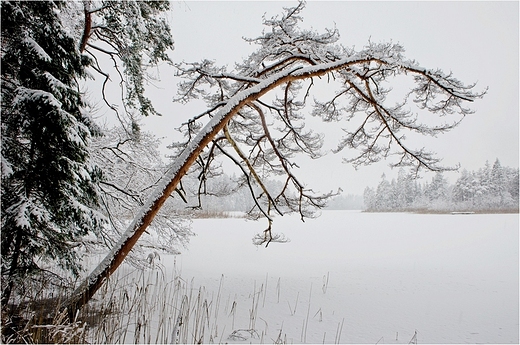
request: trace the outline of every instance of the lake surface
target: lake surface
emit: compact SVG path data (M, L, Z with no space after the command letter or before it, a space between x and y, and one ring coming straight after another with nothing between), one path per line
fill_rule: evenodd
M262 337L222 339L229 342L273 342L282 333L286 342L301 343L407 343L415 339L420 343L519 343L519 214L467 215L410 214L402 213L364 213L357 211L324 211L321 217L303 223L295 216L276 217L272 231L284 233L290 240L289 244L271 243L268 248L254 246L251 240L255 233L264 231L266 222L240 219L199 219L194 221L193 230L197 234L183 253L175 257L162 257L162 264L172 268L174 260L176 269L186 280L193 279L195 286L204 286L208 293L221 296L222 304L219 326L221 333L231 334L232 330L251 328L252 323Z

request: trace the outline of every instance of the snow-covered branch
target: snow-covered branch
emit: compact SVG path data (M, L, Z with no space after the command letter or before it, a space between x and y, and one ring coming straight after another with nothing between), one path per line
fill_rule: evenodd
M296 7L286 9L280 18L263 19L268 29L260 37L246 40L260 47L231 71L208 60L197 63L177 64L177 75L185 80L179 84L178 100L184 102L200 98L206 102L209 110L193 118L181 130L189 140L173 145L177 150L172 163L113 249L78 289L68 306L72 312L86 302L121 263L155 217L162 206L194 164L200 164L200 179L207 179L207 173L216 160L217 153L222 152L240 166L249 184L255 181L260 189L267 189L260 179L274 174L283 176L283 186L277 191L264 191L258 198L258 208L268 218L268 229L254 241L270 243L283 237L270 233L274 222L268 215L271 207L281 212L298 212L302 219L312 216L334 193L316 194L296 177L298 165L296 161L299 155L307 155L313 158L319 157L322 144L322 136L305 128L307 112L329 121L347 120L342 123L347 134L338 147L359 150L359 155L351 161L354 165L369 163L398 154L397 165L409 165L413 167L440 170L439 159L423 149L412 149L405 145L403 130L429 134L450 129L455 125L435 125L417 124L415 115L404 109L405 102L395 105L387 105L391 90L384 85L397 76L410 76L415 84L410 93L416 95L414 101L422 108L443 116L457 114L462 117L469 113L463 103L481 97L484 93L473 93L473 85L467 86L449 75L421 68L415 61L405 59L403 46L391 43L375 44L371 42L358 52L336 44L340 36L335 28L322 34L298 28L304 3L299 3ZM314 79L326 77L340 90L330 99L307 104L314 94ZM225 136L239 158L227 152L221 143ZM352 131L348 129L349 120L361 116L360 124ZM266 211L260 206L260 201L268 207ZM309 83L307 89L302 88L305 82Z

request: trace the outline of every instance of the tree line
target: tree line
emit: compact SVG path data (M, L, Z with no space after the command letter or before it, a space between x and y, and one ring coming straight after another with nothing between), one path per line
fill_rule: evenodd
M393 211L427 210L432 211L466 211L475 212L508 211L518 212L519 202L519 168L503 167L497 157L493 165L486 162L484 166L475 171L463 170L454 184L450 184L442 172L438 172L432 177L431 181L422 183L406 174L404 170L400 169L397 177L389 181L384 174L376 188L366 187L363 197L366 211L374 211L378 212Z

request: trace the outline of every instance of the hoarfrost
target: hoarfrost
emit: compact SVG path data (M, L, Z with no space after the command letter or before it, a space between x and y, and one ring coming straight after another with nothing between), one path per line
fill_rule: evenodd
M106 257L88 278L90 283L98 280L100 274L106 270L126 242L136 234L136 230L142 225L143 219L164 195L167 188L180 173L190 159L200 151L217 129L221 128L240 106L258 99L276 86L287 83L285 100L278 99L266 107L273 109L285 108L287 118L286 127L301 139L295 139L297 147L302 142L315 147L296 149L312 155L321 147L317 139L299 131L303 126L299 128L287 124L291 116L299 121L303 118L293 110L287 111L289 107L304 109L310 86L300 105L286 94L300 91L292 82L324 75L335 70L333 78L341 80L343 89L338 95L345 95L350 104L344 111L349 119L357 113L367 113L366 123L374 113L387 113L392 123L381 115L380 126L373 129L362 126L356 133L349 133L339 145L338 151L345 147L359 149L361 154L350 161L355 165L369 164L393 153L379 145L379 138L390 138L389 148L394 140L402 157L398 165L417 165L417 169L422 166L432 169L443 169L436 166L438 161L422 150L411 150L402 143L404 136L397 133L402 127L426 134L433 130L406 119L410 113L398 107L386 107L384 101L388 91L379 85L391 76L409 72L414 75L417 88L410 91L416 94L416 102L433 112L450 113L453 108L464 115L468 111L460 106L458 97L465 100L481 97L484 93L471 93L472 86L466 87L456 80L437 71L421 70L415 62L404 59L402 45L389 43L375 44L371 42L359 52L334 44L339 38L339 33L334 29L322 35L298 29L297 23L302 20L299 14L305 3L300 3L297 8L289 9L282 18L264 19L264 25L271 28L256 39L245 39L251 43L258 43L261 47L241 64L236 65L237 73L226 73L224 68L215 67L213 62L205 60L200 63L186 63L178 64L179 75L189 80L180 84L179 91L180 101L184 102L201 97L208 103L208 111L193 119L194 123L203 115L212 115L206 125L199 131L200 127L187 129L190 140L180 154L167 170L123 234ZM292 174L288 152L285 157L279 156L286 174L300 190L300 196L312 201L313 205L318 207L331 193L322 197L310 197L302 193L303 187ZM308 216L303 210L301 200L286 206L297 208L303 218ZM439 94L449 100L443 109L442 102L434 99ZM341 118L335 113L319 115L325 118ZM444 125L434 130L448 130L451 126ZM211 94L207 89L220 88L216 94ZM422 91L426 85L432 94ZM278 147L272 143L272 149L276 151ZM219 79L228 79L221 83Z

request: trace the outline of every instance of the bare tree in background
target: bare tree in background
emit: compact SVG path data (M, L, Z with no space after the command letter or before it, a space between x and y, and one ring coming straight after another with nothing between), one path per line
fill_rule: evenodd
M135 131L129 136L124 127L118 126L111 128L103 128L103 135L93 139L91 145L92 159L103 172L103 178L99 183L99 190L101 211L108 221L109 225L101 229L101 234L95 237L95 241L82 240L87 250L96 250L98 246L105 252L111 249L125 230L129 220L133 219L136 213L143 205L146 197L160 179L165 168L159 152L159 140L151 133L144 131ZM164 206L154 220L153 229L156 236L148 236L145 240L141 239L139 246L134 247L132 254L136 254L133 258L127 257L136 266L142 266L145 258L157 250L171 254L179 254L178 247L186 245L192 233L189 228L190 222L185 215L179 214L178 209L174 209L175 205L171 202Z
M255 211L267 219L267 229L255 238L256 244L267 244L280 238L271 232L274 213L298 212L303 219L312 215L334 193L316 194L296 177L294 156L302 154L315 158L320 157L323 137L304 126L309 113L327 122L343 122L345 135L339 143L337 150L352 149L358 154L348 161L355 166L365 165L394 155L393 166L408 166L416 171L422 168L438 171L446 169L430 151L406 146L403 133L412 132L434 136L454 128L465 115L473 112L465 106L485 94L472 91L475 85L465 85L450 74L421 67L416 61L405 59L403 47L398 44L369 42L360 52L337 44L340 35L334 28L322 34L298 28L304 4L300 3L297 7L286 9L281 16L263 20L267 29L260 37L245 40L259 48L231 71L207 61L177 64L178 76L185 80L180 84L178 101L188 102L194 99L202 99L207 102L208 110L194 117L180 128L186 135L185 144L177 144L178 153L166 173L126 231L107 256L76 291L68 306L70 313L74 312L87 302L108 277L116 270L151 222L163 204L178 186L183 176L196 167L201 178L210 170L217 154L228 157L241 169L255 201ZM390 82L401 76L409 78L413 84L402 101L395 103L387 100L391 93ZM413 112L407 104L411 101L431 114L440 116L437 124L421 123L418 112ZM337 87L335 94L321 101L315 89L325 81ZM283 180L282 188L275 191L267 189L263 182L268 175L276 175Z

